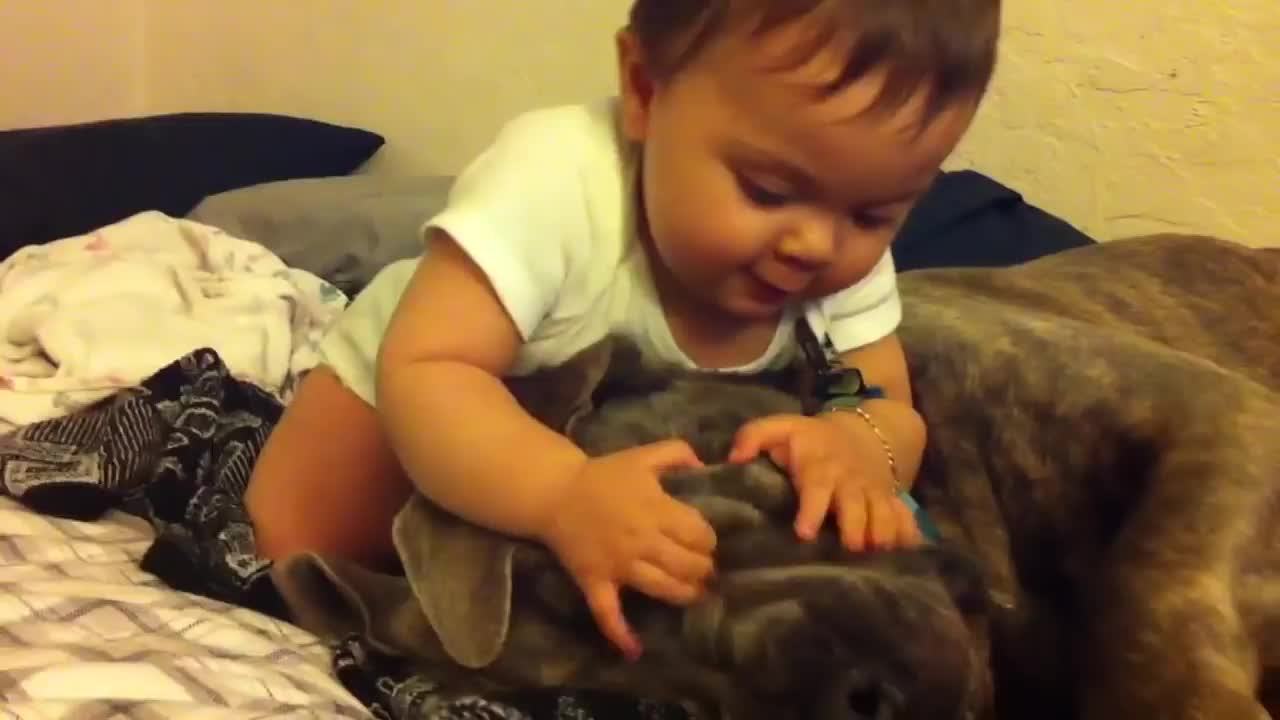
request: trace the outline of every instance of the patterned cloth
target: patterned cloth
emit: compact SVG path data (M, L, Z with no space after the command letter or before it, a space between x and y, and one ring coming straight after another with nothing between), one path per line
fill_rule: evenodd
M368 720L368 710L331 675L329 649L314 636L264 614L173 590L138 566L154 535L145 521L113 511L91 524L38 514L0 496L0 718L7 720L245 720L267 718Z
M156 536L137 561L138 567L171 587L250 610L278 632L285 626L266 617L285 618L284 606L269 577L270 564L257 556L242 498L254 462L283 408L278 400L263 389L232 377L215 351L202 348L171 363L133 389L72 415L33 424L0 438L0 480L3 492L45 516L93 522L114 509L149 522ZM368 712L382 720L680 720L688 716L676 707L616 695L565 691L530 691L502 697L458 697L401 664L397 659L378 654L358 637L349 637L332 648L332 671ZM0 662L0 696L6 698L41 666L33 659L22 674ZM32 608L39 591L15 585L4 589L14 602ZM0 641L35 650L43 645L24 641L6 621L0 628ZM163 673L187 683L222 670L188 668ZM131 624L163 634L165 623L134 609Z

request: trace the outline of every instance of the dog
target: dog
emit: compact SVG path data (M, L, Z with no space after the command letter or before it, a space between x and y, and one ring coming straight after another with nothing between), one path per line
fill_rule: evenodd
M686 439L709 466L665 476L667 490L702 512L717 531L717 581L702 602L679 609L632 594L623 603L648 652L638 663L626 663L603 642L577 589L545 548L476 528L416 496L399 516L393 533L406 573L388 576L311 554L278 563L276 581L299 624L327 636L363 632L377 648L415 660L425 675L465 692L540 686L599 688L683 701L700 717L733 720L919 720L939 718L1268 718L1280 655L1277 495L1280 481L1280 323L1280 254L1199 236L1163 235L1116 241L1072 250L1012 268L918 270L899 277L905 313L898 332L907 354L917 406L931 432L914 492L942 536L937 544L904 551L848 553L829 531L810 544L793 537L795 498L786 474L764 458L741 465L723 464L735 430L752 417L804 410L804 367L752 377L684 371L654 363L619 338L607 338L561 366L510 382L513 393L533 415L595 455L673 436Z
M901 331L920 411L932 429L916 492L948 544L978 559L992 603L991 633L1000 717L1169 718L1266 718L1280 706L1270 696L1280 660L1277 508L1280 479L1280 415L1280 249L1252 249L1204 236L1160 235L1089 246L1003 270L931 270L905 274L901 286L906 305Z

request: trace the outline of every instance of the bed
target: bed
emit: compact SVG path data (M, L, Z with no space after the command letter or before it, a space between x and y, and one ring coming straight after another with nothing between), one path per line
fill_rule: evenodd
M329 649L308 633L257 612L171 589L138 565L155 534L144 520L114 511L95 521L85 522L38 514L9 498L0 498L0 690L6 718L365 718L369 711L333 677Z
M113 277L94 264L93 282L58 284L69 275L46 276L44 293L64 300L78 292L58 333L45 333L46 358L6 356L0 390L0 432L49 423L51 434L9 445L0 467L0 718L386 718L390 720L460 720L464 718L677 718L681 710L637 700L570 692L436 702L432 682L387 665L357 639L330 645L276 617L260 589L263 568L245 551L244 518L231 505L249 470L235 453L258 444L296 381L315 362L314 345L336 313L384 264L421 252L415 229L446 201L450 177L373 177L356 172L381 146L381 138L364 130L266 115L172 115L0 134L0 242L0 303L30 289L40 262L80 267L108 247L127 260L175 253L175 262L215 263L213 275L240 277L256 302L229 306L237 327L275 317L284 346L271 362L237 358L244 339L209 335L209 325L167 329L141 289L122 299L109 293ZM975 172L945 173L909 220L894 250L900 270L943 265L1006 265L1093 241L1069 225L1029 204L1015 191ZM213 433L180 420L213 407L242 423ZM119 453L151 447L145 480ZM32 453L61 457L53 474L33 471ZM129 306L142 313L139 323L119 320ZM186 494L169 492L186 482Z

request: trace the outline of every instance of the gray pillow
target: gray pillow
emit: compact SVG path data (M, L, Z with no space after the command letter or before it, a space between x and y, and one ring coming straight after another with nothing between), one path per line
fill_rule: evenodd
M453 176L397 176L357 175L271 182L233 190L205 197L186 217L222 229L230 234L261 244L281 258L289 266L307 271L327 280L351 296L363 288L382 267L396 260L421 254L424 248L420 232L422 224L444 207Z

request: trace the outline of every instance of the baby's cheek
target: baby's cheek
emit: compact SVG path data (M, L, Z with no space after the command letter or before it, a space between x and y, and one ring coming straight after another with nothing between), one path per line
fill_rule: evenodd
M690 208L684 227L685 240L692 246L690 250L698 255L702 262L712 265L737 266L756 257L760 249L768 245L768 235L761 226L736 203L717 198L696 209Z
M823 284L828 293L837 291L858 283L870 275L889 247L889 238L873 236L855 236L841 250L837 258L823 275Z

